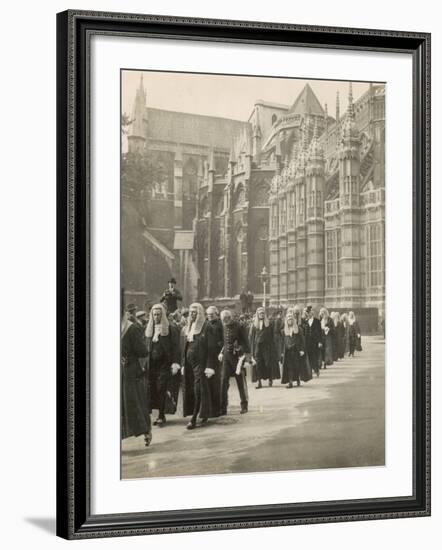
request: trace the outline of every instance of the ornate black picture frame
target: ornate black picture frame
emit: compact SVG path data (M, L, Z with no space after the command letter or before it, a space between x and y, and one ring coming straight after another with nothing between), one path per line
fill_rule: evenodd
M57 15L57 288L57 535L68 539L166 533L197 530L227 529L421 516L430 515L430 35L425 33L309 26L272 23L196 19L148 15L91 12L70 10ZM92 515L90 505L90 295L89 281L90 243L90 220L89 131L89 100L90 40L94 34L113 36L162 37L170 39L233 42L412 54L413 61L413 221L413 309L413 496L403 497L247 506L220 508Z

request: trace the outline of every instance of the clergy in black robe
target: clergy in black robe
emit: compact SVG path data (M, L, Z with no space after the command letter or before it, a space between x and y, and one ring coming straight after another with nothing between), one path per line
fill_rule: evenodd
M151 409L158 409L158 417L153 424L163 426L166 421L165 413L174 414L176 409L180 379L180 355L179 332L175 327L169 324L166 311L162 304L157 304L152 307L146 330L148 353L148 359L147 363L149 376L149 384L151 395Z
M332 320L329 315L327 308L321 308L320 313L320 318L322 334L322 361L324 368L333 364L333 357L334 353L333 349L334 333L334 325Z
M304 338L302 334L302 330L299 326L292 311L288 311L286 316L283 334L282 367L282 384L288 384L286 388L292 388L295 381L299 387L301 380L306 381L311 380L311 370L307 368L305 352L305 347Z
M148 383L146 373L142 366L140 359L147 357L148 351L143 332L142 327L138 324L125 319L122 329L121 359L122 393L122 438L144 435L146 447L151 443L151 425Z
M319 377L319 370L321 362L322 337L322 333L320 321L314 316L314 311L311 305L306 308L306 314L308 315L308 319L304 323L306 349L309 363L312 370Z
M259 307L256 311L253 322L250 329L250 343L253 367L252 372L252 382L258 382L257 389L262 388L262 380L268 380L271 387L274 379L280 379L277 350L275 346L274 335L274 327L267 317L264 307Z
M220 355L220 359L222 363L221 372L221 406L220 415L227 415L228 393L231 377L235 377L239 393L241 406L241 414L248 413L248 393L245 373L245 369L241 367L240 360L244 364L243 356L247 357L250 352L250 348L246 329L238 322L234 320L230 310L223 310L221 313L221 319L223 327L223 347Z
M183 390L183 416L192 415L186 429L195 429L198 415L202 424L206 423L208 418L219 415L219 409L212 402L212 395L209 386L209 381L215 374L214 370L207 366L208 349L207 325L202 304L195 303L190 306L188 324L182 331L182 363L184 367Z

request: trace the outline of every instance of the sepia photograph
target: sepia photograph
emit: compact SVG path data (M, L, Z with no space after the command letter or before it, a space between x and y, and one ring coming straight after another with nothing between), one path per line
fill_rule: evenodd
M385 109L386 83L122 69L121 74L121 189L121 404L121 479L127 479L385 466Z

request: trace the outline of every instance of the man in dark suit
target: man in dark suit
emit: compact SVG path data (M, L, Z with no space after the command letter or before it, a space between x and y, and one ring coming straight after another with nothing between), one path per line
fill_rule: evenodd
M180 292L176 287L176 282L175 278L171 278L168 282L168 287L163 294L160 300L161 303L164 303L168 314L174 313L178 308L178 302L183 300L182 296Z
M303 325L305 332L305 340L307 355L311 369L319 376L319 369L322 344L322 330L320 321L315 316L313 308L310 304L306 309L307 319Z
M239 361L244 361L250 352L250 348L246 330L240 323L234 320L230 310L225 310L221 312L221 319L223 326L223 348L220 354L220 360L222 361L221 376L221 415L227 415L228 395L230 377L235 377L240 397L241 407L241 414L247 413L248 409L248 397L247 386L244 368L238 365Z

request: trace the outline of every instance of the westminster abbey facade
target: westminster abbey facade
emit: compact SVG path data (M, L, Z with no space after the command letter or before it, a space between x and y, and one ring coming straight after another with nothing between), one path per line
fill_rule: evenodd
M262 301L263 271L267 273L267 302L270 307L298 304L326 305L331 310L354 310L367 328L375 330L385 308L385 85L373 85L355 101L349 83L347 111L341 114L338 96L333 117L318 100L311 85L307 84L291 106L261 101L255 102L247 122L147 108L142 82L136 97L132 115L133 123L128 138L129 150L151 149L157 155L164 174L154 186L148 198L152 214L143 230L143 254L155 258L155 266L176 277L187 303L196 300L222 304L234 304L243 289L251 290L257 302ZM134 284L128 268L125 274L126 293L146 292L154 299L162 288L150 279Z

